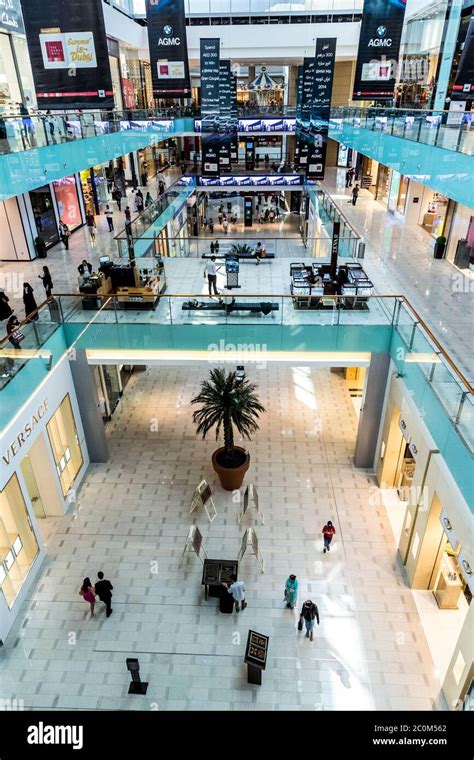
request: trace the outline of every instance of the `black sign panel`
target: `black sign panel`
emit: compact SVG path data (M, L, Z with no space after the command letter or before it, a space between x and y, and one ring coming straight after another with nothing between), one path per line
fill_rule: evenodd
M219 162L222 170L226 171L230 168L231 156L232 111L231 107L232 91L230 61L220 61L220 72L220 78L219 101L220 107L219 120L220 142Z
M399 51L406 5L406 0L364 0L364 4L356 67L353 96L352 100L388 100L393 98L394 89L397 72Z
M311 138L310 127L312 96L313 98L313 81L315 62L315 58L304 58L302 79L301 86L301 99L299 107L299 117L296 122L296 135L299 149L298 152L298 164L300 169L306 169L308 164L308 157L310 148Z
M185 19L184 0L146 0L146 8L153 91L155 96L185 96L191 94Z
M102 0L46 0L22 0L25 28L39 109L112 108L114 103L102 5Z
M239 125L237 95L237 77L231 73L231 111L232 123L231 146L231 162L238 162L238 129Z
M264 670L266 666L269 642L269 636L264 635L252 630L249 630L247 644L245 653L244 662L258 667Z
M13 33L24 33L24 27L20 4L20 0L0 0L0 29Z
M310 118L310 128L312 139L309 150L307 169L307 175L308 179L320 180L324 179L330 111L336 52L337 38L317 38L313 83L313 91Z
M462 100L460 101L474 100L474 17L471 18L463 45L462 52L451 97L454 100Z
M220 39L201 38L200 43L201 77L201 93L202 171L203 176L215 176L219 174L219 160L220 138L219 130L220 102Z

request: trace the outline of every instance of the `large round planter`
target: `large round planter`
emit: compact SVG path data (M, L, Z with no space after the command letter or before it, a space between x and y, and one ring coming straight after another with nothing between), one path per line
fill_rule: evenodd
M247 451L240 447L234 447L246 456L245 462L240 467L234 468L230 468L224 467L218 463L217 458L218 455L225 450L223 446L212 453L212 465L220 480L223 489L229 491L233 491L240 488L250 464L250 457Z

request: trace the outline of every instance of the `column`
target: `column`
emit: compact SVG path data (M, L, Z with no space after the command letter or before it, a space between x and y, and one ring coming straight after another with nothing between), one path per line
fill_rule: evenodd
M85 350L76 350L75 357L69 362L75 389L87 446L91 463L102 462L107 462L109 458L108 444L99 404L97 389L95 381L93 367L88 364Z
M354 458L354 466L362 468L373 468L376 448L382 417L383 406L390 362L390 355L386 353L372 353L367 375L366 383L357 434Z
M441 52L441 62L439 67L437 84L433 107L436 110L443 110L447 108L446 99L449 95L447 91L457 39L462 7L462 0L450 0L448 6L448 11L449 15L444 25Z

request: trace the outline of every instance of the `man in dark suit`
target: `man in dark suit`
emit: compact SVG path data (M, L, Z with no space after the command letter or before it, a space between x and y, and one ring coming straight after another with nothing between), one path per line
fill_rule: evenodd
M106 614L108 618L113 612L111 606L112 593L113 587L109 580L104 580L104 573L100 571L98 574L98 580L95 585L95 592L99 598L106 606Z

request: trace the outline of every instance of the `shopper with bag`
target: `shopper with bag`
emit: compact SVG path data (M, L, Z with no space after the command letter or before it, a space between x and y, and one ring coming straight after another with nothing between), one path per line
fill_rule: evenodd
M306 629L306 637L313 641L314 620L317 619L318 626L320 624L318 607L312 600L308 600L303 603L300 615L300 620L298 626L298 630L302 630L304 621Z
M292 574L286 581L285 586L284 595L284 599L286 603L287 608L293 609L296 604L297 597L298 593L298 582L296 576Z

